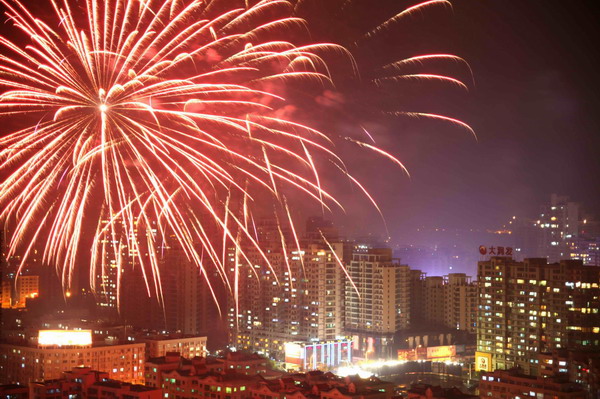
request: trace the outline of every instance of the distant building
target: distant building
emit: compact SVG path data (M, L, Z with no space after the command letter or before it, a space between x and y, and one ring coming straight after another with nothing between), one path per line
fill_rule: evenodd
M578 203L570 201L568 197L552 194L549 202L541 206L540 213L535 223L539 230L538 241L538 256L546 258L550 262L555 262L569 257L569 252L567 242L568 240L579 236L579 219L580 207Z
M518 399L532 398L541 399L587 399L587 392L580 385L556 378L552 378L536 377L523 374L519 369L506 370L497 370L491 373L483 373L479 385L480 398L503 399L511 398Z
M418 270L411 270L410 298L411 306L411 327L416 328L424 326L443 327L475 333L477 306L477 284L471 281L471 277L463 273L451 273L446 276L427 276Z
M581 260L585 265L600 266L600 236L592 237L580 237L569 238L567 241L568 253L569 258Z
M411 269L409 273L410 285L411 292L410 293L410 317L409 317L411 326L424 324L425 316L425 303L426 293L424 287L424 281L426 274L421 271L422 270Z
M11 304L12 294L12 286L11 281L3 279L0 282L0 291L1 289L0 298L0 305L2 309L7 309L11 308L12 302Z
M187 257L183 249L176 247L166 247L161 249L161 253L158 257L158 269L160 273L161 299L156 292L149 296L144 281L142 270L138 267L123 275L123 288L121 298L121 318L127 323L140 328L178 332L188 335L210 335L210 340L222 345L226 343L224 326L215 301L225 302L222 283L220 278L213 278L212 274L217 272L201 272L198 266ZM215 295L213 298L206 278L210 279ZM144 313L138 310L145 309Z
M565 259L581 260L585 265L600 266L600 221L593 216L585 213L579 203L570 200L569 197L552 194L549 202L542 204L538 213L532 218L518 218L514 216L505 227L513 237L515 250L515 254L519 259L526 258L546 258L550 263Z
M131 242L137 242L138 231L136 226L132 237L127 240L122 240L116 243L112 243L115 237L106 233L97 238L98 241L93 244L99 248L104 248L97 260L97 264L92 265L91 274L91 283L95 297L98 315L106 318L115 319L118 317L118 312L120 292L120 282L119 280L121 273L129 274L133 267L133 260L130 258L137 252L137 248L130 248ZM110 224L121 225L126 232L128 228L125 221L119 219L115 220L108 218L101 220L102 228L106 229Z
M13 307L25 307L27 299L35 298L39 296L39 276L35 275L22 275L17 278L15 282L15 295L13 299Z
M1 292L1 308L11 308L15 309L20 308L25 308L27 300L39 297L39 276L35 275L21 275L14 279L3 279L0 286Z
M445 325L446 319L446 307L451 305L445 303L446 296L445 291L444 277L440 276L428 276L423 279L424 301L424 311L423 316L426 322L431 323L438 326Z
M314 216L308 218L306 222L306 237L309 242L319 243L322 242L323 235L328 241L335 241L339 239L339 234L338 230L334 226L333 222L325 219L319 216Z
M517 262L507 257L493 257L489 260L478 263L478 295L476 368L483 371L521 367L525 373L537 375L540 369L538 354L560 349L587 350L600 349L600 267L582 266L581 261L568 260L548 265L545 259L526 259L522 262Z
M146 236L156 229L156 222L146 226L136 219L131 227L122 219L111 220L105 219L102 224L112 223L120 233L116 236L118 243L113 243L115 237L105 234L99 236L95 246L103 249L102 256L93 270L94 292L97 316L115 322L119 321L138 328L181 333L190 335L211 334L215 342L226 343L224 326L216 302L225 300L222 281L214 276L216 271L203 273L181 247L164 245L159 248L148 248ZM151 255L156 258L156 270L150 270ZM207 280L211 280L214 292L209 288ZM152 281L154 274L161 280ZM178 241L175 237L170 237L174 243Z

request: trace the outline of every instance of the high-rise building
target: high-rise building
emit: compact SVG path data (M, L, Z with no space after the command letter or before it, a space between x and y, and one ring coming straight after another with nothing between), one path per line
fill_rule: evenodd
M134 259L141 250L137 247L140 241L137 223L131 228L121 219L105 219L101 221L104 229L110 224L122 227L124 237L115 237L107 233L100 236L95 244L101 252L96 264L92 265L92 284L99 316L116 320L119 314L121 294L122 292L120 284L123 276L134 273L142 266ZM136 288L129 284L131 289Z
M423 295L424 303L424 318L429 323L440 326L445 324L446 315L445 290L444 277L440 276L428 276L423 279L422 285L423 283L424 297Z
M421 270L411 269L409 273L411 294L410 292L410 316L409 318L411 327L412 326L425 324L425 298L426 294L423 283L426 275Z
M60 278L55 268L42 262L42 252L33 247L25 259L19 252L9 255L9 249L5 240L6 231L1 231L0 236L0 249L2 253L0 260L0 274L1 304L1 308L25 308L27 299L42 297L45 303L51 303L64 302L63 291ZM71 281L72 288L77 285L75 281Z
M600 268L582 265L581 261L568 260L550 264L544 259L538 258L517 262L508 257L493 257L489 260L478 263L478 281L477 346L476 362L479 369L489 371L520 366L525 373L537 375L539 368L538 354L563 348L572 349L600 349Z
M306 240L313 242L322 242L322 238L324 237L328 240L337 240L339 237L339 232L334 226L332 221L323 218L318 216L308 217L306 224Z
M572 259L577 259L582 261L585 265L596 266L600 266L600 236L590 237L581 236L568 239L566 243L568 248L568 257Z
M38 298L40 290L39 283L39 276L35 275L20 275L14 279L6 279L1 282L1 288L2 308L25 308L28 299Z
M552 194L549 202L540 206L540 211L533 219L512 217L508 225L504 226L508 229L513 239L514 254L519 260L525 258L545 258L550 262L555 262L564 259L571 259L582 260L585 265L600 266L600 220L590 214L586 214L579 203L571 201L569 197Z
M15 282L15 296L13 300L13 306L20 307L25 307L27 299L35 298L39 296L39 276L35 275L24 275L18 277Z
M390 356L394 333L398 330L408 328L410 321L410 289L411 277L410 268L406 265L402 265L396 260L392 258L392 250L387 248L375 249L358 245L347 268L349 276L345 289L346 333L354 337L356 354L361 357L386 357Z
M477 284L470 281L470 277L463 273L452 273L447 276L444 288L444 325L459 330L463 330L472 333L476 333L477 307Z
M344 272L339 263L343 257L344 249L348 244L343 242L334 242L327 245L323 242L307 244L300 251L296 248L286 250L285 255L282 246L271 240L269 246L263 239L264 253L251 248L244 253L253 265L239 267L239 285L245 289L239 291L237 301L232 297L229 304L229 317L230 339L234 345L243 349L252 349L277 357L284 356L284 343L291 341L313 341L334 340L343 335L344 297ZM235 255L235 249L231 249L230 259L240 261L240 257Z
M1 292L0 297L1 298L0 305L2 309L6 309L10 308L12 304L11 299L12 301L12 286L11 281L7 280L2 280L0 283L0 288Z
M567 241L579 236L579 217L580 207L578 203L570 201L568 197L552 194L549 202L541 206L540 213L535 223L539 230L538 237L538 252L536 256L546 258L550 262L555 262L569 257L569 253Z
M96 300L99 316L122 321L136 327L194 335L212 333L216 342L225 343L218 338L224 336L224 328L219 328L222 324L217 303L224 300L221 280L212 275L207 277L207 273L216 273L210 268L205 273L190 259L182 248L177 246L168 246L166 241L158 248L152 249L144 247L145 237L149 232L147 227L138 227L137 221L128 230L121 220L117 220L112 223L123 224L123 232L129 237L116 240L109 236L100 237L98 245L103 247L103 259L104 267L97 266L95 270ZM155 257L157 263L150 269L151 257ZM207 281L211 281L213 292L209 288ZM170 237L170 242L176 242L176 237ZM150 257L150 250L156 251L155 255Z
M160 295L152 290L148 292L140 267L123 275L123 287L128 287L121 292L121 315L126 322L138 327L194 335L209 333L223 334L217 303L211 294L205 273L201 271L198 266L188 259L184 251L178 248L167 247L163 249L162 253L158 260L158 270L160 277ZM217 300L224 300L221 280L210 278ZM215 334L211 338L219 338Z
M411 327L423 326L444 327L475 333L477 302L477 292L476 283L471 282L471 277L463 273L452 273L445 276L434 276L428 277L419 270L411 270L411 282L410 286L411 294Z

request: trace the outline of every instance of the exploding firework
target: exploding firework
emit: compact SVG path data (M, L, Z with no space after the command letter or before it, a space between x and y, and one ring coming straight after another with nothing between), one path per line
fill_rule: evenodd
M90 285L96 285L96 275L107 273L107 253L116 254L117 285L126 265L140 267L148 290L160 294L159 255L165 247L179 247L204 275L215 272L235 296L237 280L227 270L225 247L235 247L238 262L250 264L243 248L254 248L271 268L256 236L253 217L257 209L270 208L291 226L294 239L286 245L299 246L289 206L290 194L306 196L325 210L342 206L323 184L321 165L333 165L376 205L372 197L348 171L334 150L334 138L285 115L287 89L298 85L328 87L334 84L327 57L341 57L354 70L354 59L344 47L332 43L298 44L284 38L308 34L308 24L295 14L302 3L290 0L255 1L187 0L49 0L47 16L38 17L18 0L0 0L21 39L0 37L0 85L5 89L0 96L0 114L11 132L0 139L0 168L4 177L0 185L1 217L10 231L9 254L22 253L23 263L41 244L44 264L56 265L68 287L80 255L90 251ZM463 87L464 83L451 77L429 74L401 74L403 66L442 58L463 62L457 57L443 54L413 57L387 66L389 74L378 81L408 79L439 80ZM369 38L412 11L445 2L433 0L408 9L366 33ZM354 142L403 166L394 156L372 145L352 138ZM437 115L413 113L408 115L445 118Z

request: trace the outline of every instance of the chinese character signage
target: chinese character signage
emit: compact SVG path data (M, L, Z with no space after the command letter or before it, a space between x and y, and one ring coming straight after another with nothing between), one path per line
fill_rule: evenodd
M456 348L453 344L452 346L441 346L427 347L427 359L435 359L439 361L441 359L450 361L456 354Z
M479 246L479 251L481 255L486 256L484 255L495 256L513 256L513 248L511 247L507 247L499 246L495 247L493 246L487 247L483 245Z
M476 352L475 357L475 370L478 371L492 371L491 366L491 353Z

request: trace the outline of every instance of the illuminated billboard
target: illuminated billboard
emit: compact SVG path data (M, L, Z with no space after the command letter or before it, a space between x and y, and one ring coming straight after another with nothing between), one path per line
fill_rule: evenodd
M43 346L90 346L92 343L92 337L91 330L40 330L38 336L38 345Z
M456 356L456 348L453 344L449 346L439 346L427 347L427 359L436 360L449 360Z
M285 362L288 363L294 364L299 366L303 365L303 349L299 343L291 342L287 342L284 344L285 354Z
M480 352L476 352L475 355L475 370L478 371L492 371L492 355L489 353Z
M338 341L306 342L289 342L284 344L285 352L285 361L291 365L295 365L304 370L313 370L323 368L335 367L344 364L350 364L352 361L352 341L346 340L336 340Z

